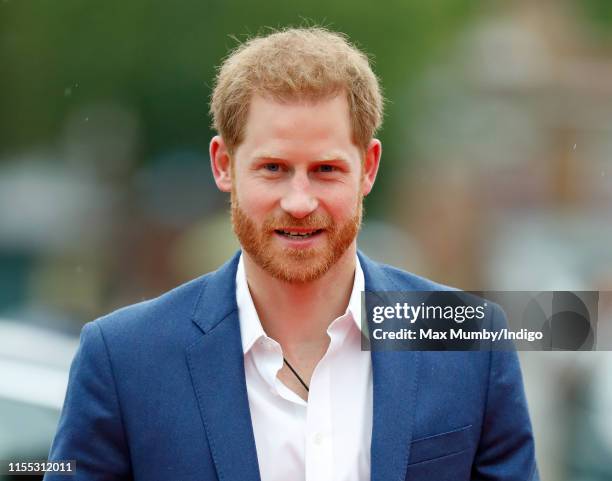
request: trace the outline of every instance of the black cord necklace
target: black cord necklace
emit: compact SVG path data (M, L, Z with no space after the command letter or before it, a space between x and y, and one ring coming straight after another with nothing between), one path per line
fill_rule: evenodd
M283 359L285 363L291 371L303 386L306 390L308 392L309 392L309 388L296 371L287 360L287 359L283 357Z

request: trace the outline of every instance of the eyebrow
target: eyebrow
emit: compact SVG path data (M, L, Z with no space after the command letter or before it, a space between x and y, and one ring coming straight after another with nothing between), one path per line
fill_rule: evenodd
M314 163L320 164L328 162L339 162L345 164L350 165L350 161L342 155L338 153L334 153L332 152L312 161ZM253 158L255 162L264 161L286 162L288 159L273 153L269 153L264 152L256 154Z

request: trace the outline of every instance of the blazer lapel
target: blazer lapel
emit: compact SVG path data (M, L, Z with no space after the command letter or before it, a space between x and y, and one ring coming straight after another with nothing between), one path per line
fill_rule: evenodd
M225 481L260 481L259 469L247 395L238 314L235 297L235 278L238 255L213 274L205 286L203 293L195 311L193 320L204 333L203 337L187 349L187 359L203 423L209 440L209 444L219 479Z
M415 351L373 351L371 355L372 359L373 387L373 419L371 453L371 481L383 481L404 479L406 475L412 437L417 388L420 353ZM360 252L359 256L365 279L365 290L369 292L396 291L408 289L397 286L389 279L378 265L370 260Z

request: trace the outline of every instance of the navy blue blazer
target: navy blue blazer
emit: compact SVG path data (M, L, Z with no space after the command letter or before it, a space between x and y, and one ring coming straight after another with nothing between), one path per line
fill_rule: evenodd
M120 310L83 326L80 345L71 367L68 388L57 432L50 451L49 460L77 460L76 476L47 475L44 480L241 481L260 481L256 450L248 402L235 291L238 254L218 270L179 287L155 299ZM373 386L373 421L371 451L371 481L538 480L533 438L516 352L403 352L372 352ZM439 290L444 286L371 260L359 252L367 291ZM504 323L503 313L494 314L491 323Z

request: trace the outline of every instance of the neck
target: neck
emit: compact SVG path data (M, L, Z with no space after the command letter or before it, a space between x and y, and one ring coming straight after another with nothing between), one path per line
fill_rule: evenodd
M354 281L355 269L356 244L354 242L338 261L319 279L306 283L289 283L273 277L257 265L248 254L243 251L245 270L250 292L263 327L267 335L279 342L285 351L300 357L307 351L323 351L327 348L329 337L326 332L331 322L345 312L349 301Z

